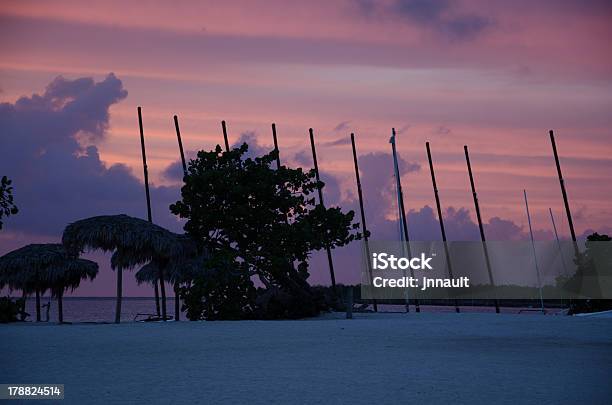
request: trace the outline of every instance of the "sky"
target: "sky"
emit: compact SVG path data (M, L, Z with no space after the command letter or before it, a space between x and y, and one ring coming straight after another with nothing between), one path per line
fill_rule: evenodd
M528 233L522 190L526 188L537 240L553 238L548 207L553 209L561 237L569 236L548 131L554 129L577 233L612 232L612 54L608 48L612 33L612 3L604 1L430 1L420 0L291 2L293 1L194 1L125 3L112 1L3 1L0 10L0 173L13 179L19 214L6 220L0 235L0 255L30 242L58 242L66 223L92 215L124 213L144 218L146 214L136 106L142 106L150 174L154 221L180 233L183 224L169 214L168 205L180 198L177 143L171 116L178 114L187 155L223 142L220 121L227 120L231 144L247 141L254 155L272 149L271 122L277 125L282 162L291 166L312 167L307 128L314 128L327 204L356 209L356 193L349 134L355 132L362 175L367 219L375 239L398 238L389 138L393 126L396 130L411 238L426 240L440 238L425 147L430 141L449 239L477 239L478 234L462 145L468 145L486 233L490 240L525 239ZM93 283L85 283L74 295L113 295L114 275L108 265L108 256L96 252L86 255L99 261L101 273ZM334 251L340 282L356 282L360 276L354 247ZM310 282L329 283L327 268L321 255L313 256ZM150 290L126 276L125 295L146 295Z

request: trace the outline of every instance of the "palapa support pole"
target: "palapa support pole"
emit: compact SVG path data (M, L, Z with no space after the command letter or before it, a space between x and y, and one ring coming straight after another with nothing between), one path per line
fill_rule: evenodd
M576 240L577 241L574 227L571 212L569 205L568 198L563 177L562 174L558 155L553 130L550 130L549 133L551 142L558 175L561 190L569 226L572 240L574 244L574 246L576 257L580 255Z
M40 290L37 288L35 292L36 302L36 322L40 322L41 320L41 303Z
M148 168L146 160L146 155L144 135L142 119L142 113L140 105L138 108L138 116L140 135L143 164L144 178L147 207L148 221L152 223L152 218L150 196L148 177ZM159 265L159 282L161 293L161 302L162 318L165 322L167 315L166 308L166 295L165 290L163 268ZM117 312L115 322L120 323L120 313L121 312ZM118 307L120 311L120 301L118 303ZM120 286L118 280L118 288Z
M472 193L475 207L483 249L489 280L492 287L495 287L493 277L487 245L482 221L480 211L478 199L473 178L469 156L468 147L467 145L464 145L464 149L468 171ZM494 302L496 313L500 313L499 301L495 298Z
M319 198L319 205L324 208L325 207L324 203L322 190L317 160L313 129L309 127L309 133L314 165L315 174L317 182L317 187ZM336 283L331 248L328 242L326 240L326 250L330 273L333 291L337 295L336 287Z
M175 282L173 287L175 295L174 305L175 315L175 320L176 322L180 321L180 287L178 283L179 282Z
M57 298L58 304L58 321L60 324L63 323L63 287L60 287Z
M120 265L116 270L116 304L115 323L120 323L121 314L122 300L122 268Z
M226 124L225 120L221 120L223 121L221 122L224 139L225 147L226 152L229 152L230 148L229 143L227 131Z
M177 136L178 143L180 156L183 170L183 177L187 176L187 169L183 146L181 136L179 124L177 115L174 115L173 119ZM180 320L180 287L178 282L174 282L174 287L175 299L174 303L175 317L175 322Z
M159 289L158 282L156 279L154 282L154 292L156 309L156 313L159 318L161 315L160 302Z
M275 123L272 123L272 131L274 146L274 151L275 151L277 155L276 157L277 169L280 169L281 163L280 159L280 155L277 138L276 127Z
M545 315L544 303L543 299L542 286L539 268L537 259L537 255L533 233L532 229L530 213L528 205L528 202L526 190L524 190L524 196L526 212L529 226L530 236L533 252L538 285L541 308L541 312Z
M444 225L441 206L435 175L435 174L429 142L426 142L426 148L430 170L432 181L433 188L437 210L442 238L445 252L445 258L447 263L449 276L450 278L454 278L453 274L451 258L447 243L447 238ZM457 299L454 300L456 313L460 312L459 304Z
M371 256L368 239L368 234L365 215L362 188L360 180L360 175L359 171L356 147L354 134L352 133L350 134L356 179L359 202L361 219L361 227L363 232L364 238L364 242L366 254L366 264L368 268L368 272L371 285L373 284L373 278L371 265L370 258ZM373 307L375 312L378 312L378 308L376 298L373 301ZM352 293L351 296L352 299Z
M25 290L22 290L22 295L21 302L22 302L20 310L20 319L21 321L25 321L25 307L27 298L27 294Z
M401 233L408 253L408 257L411 257L410 240L408 232L407 220L404 203L403 193L399 168L398 156L396 148L396 133L395 128L392 128L392 135L390 139L390 142L392 146L392 153L396 180L396 184L398 195L398 204L401 227ZM420 313L420 305L415 293L415 304L416 312ZM406 302L406 312L409 312L409 301ZM414 279L414 272L412 268L410 268L410 274Z

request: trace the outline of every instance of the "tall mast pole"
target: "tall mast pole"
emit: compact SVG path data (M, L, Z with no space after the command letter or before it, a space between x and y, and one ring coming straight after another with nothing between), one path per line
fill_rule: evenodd
M173 118L178 142L179 150L183 171L183 177L187 176L187 168L181 136L179 124L177 115L174 115ZM175 317L175 321L180 321L180 294L179 283L175 280L174 287L175 299L174 303Z
M353 132L350 134L356 179L359 202L361 221L361 225L364 237L364 241L366 253L366 263L368 270L370 281L371 286L373 282L373 280L370 257L371 256L368 239L369 240L367 228L364 208L362 188L360 180L360 175L359 171L356 147L355 142L355 138ZM373 303L374 311L378 312L377 302L374 298Z
M539 268L538 263L536 250L534 238L532 229L531 220L528 204L527 195L526 190L524 190L524 196L526 212L529 226L530 236L533 252L538 285L541 308L542 313L545 314L544 306L542 290L542 286Z
M483 249L489 280L492 287L494 287L494 284L489 255L484 232L479 205L478 199L473 178L467 145L464 145L464 149L467 165L471 188L475 207ZM494 302L496 313L500 313L500 309L498 301L496 297Z
M568 198L563 177L562 174L558 155L553 130L550 130L549 133L551 142L558 175L561 190L569 226L572 239L574 243L574 248L577 257L579 254L579 250L576 241L577 241L574 227L571 212L569 205Z
M222 128L224 139L225 148L226 152L229 152L230 147L229 146L228 136L227 132L226 123L224 119L221 123L222 124Z
M324 203L322 190L317 160L313 129L311 127L309 130L310 140L313 158L316 179L319 198L319 202L320 206L324 208ZM333 262L331 251L331 248L328 242L326 240L326 250L328 261L332 286L334 293L336 293L336 283Z
M435 174L429 142L426 142L426 148L430 170L432 181L433 188L437 210L442 238L445 252L445 258L447 263L449 275L450 279L454 277L453 275L452 264L447 242L447 238L444 225L441 206L435 175ZM459 305L457 299L455 299L455 309L458 314L460 311Z
M409 243L410 239L409 238L406 215L405 211L403 194L401 182L401 178L399 168L398 157L396 147L396 133L395 128L392 128L392 137L389 139L392 146L392 151L398 197L399 214L401 223L400 233L408 252L408 257L411 257L411 251ZM416 312L420 313L420 307L419 300L417 299L415 293L415 304ZM414 279L414 272L412 268L410 268L410 274ZM409 312L409 305L407 302L406 307L406 311Z
M146 158L146 153L144 136L142 120L142 115L141 108L140 105L137 109L138 113L139 127L140 132L141 148L142 158L143 162L144 180L146 197L147 209L147 215L148 221L152 223L152 215L150 197L150 192L148 178L148 168Z
M187 173L187 168L186 163L183 146L181 136L178 119L177 115L173 115L175 116L173 117L176 131L179 149L182 165L184 175L188 174Z
M272 130L274 146L274 151L275 151L277 155L276 156L277 169L280 169L281 163L280 159L280 155L277 138L276 127L275 123L272 123Z
M140 132L141 148L143 164L144 178L147 207L148 222L153 223L152 218L150 196L148 174L148 168L146 158L146 154L144 134L143 128L141 107L137 107L138 114L139 128ZM159 266L159 283L161 292L162 316L163 320L166 321L166 298L164 280L163 268ZM117 317L120 314L116 314ZM115 322L118 322L117 318Z

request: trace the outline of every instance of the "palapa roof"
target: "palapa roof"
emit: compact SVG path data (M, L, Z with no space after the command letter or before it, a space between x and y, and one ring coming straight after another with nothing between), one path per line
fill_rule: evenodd
M78 258L80 259L70 259L58 266L55 265L49 268L46 273L46 281L52 290L55 290L61 288L74 290L79 286L81 281L87 279L92 280L98 275L98 263L88 260Z
M92 217L77 221L67 226L64 231L62 241L65 247L71 252L77 253L89 249L100 249L106 251L117 251L112 262L113 268L119 267L128 268L156 259L170 259L178 257L187 257L195 255L196 248L194 243L187 236L174 233L160 226L139 218L122 215L109 215Z
M74 256L68 255L62 244L30 244L8 253L0 258L0 287L5 286L30 292L38 289L43 290L65 288L76 288L82 279L94 279L99 269L97 263L88 260L75 258Z

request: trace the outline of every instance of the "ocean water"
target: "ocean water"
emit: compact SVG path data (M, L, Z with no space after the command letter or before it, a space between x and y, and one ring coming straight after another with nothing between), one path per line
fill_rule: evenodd
M115 306L115 297L65 297L64 302L64 322L114 322ZM122 302L122 313L121 318L122 322L131 322L145 319L150 315L156 315L155 298L143 297L125 297ZM44 296L41 300L41 305L51 304L49 309L48 322L57 322L58 318L57 309L57 302ZM461 306L461 313L481 313L494 312L494 306ZM454 312L455 308L451 305L446 306L432 305L421 305L421 312ZM527 307L502 307L501 313L524 313L539 314L537 308ZM405 305L379 305L379 312L405 312ZM30 315L26 321L35 321L35 298L29 298L26 303L26 310ZM174 298L167 297L167 316L174 316ZM47 321L47 309L45 305L41 310L41 317L42 321ZM547 308L547 314L561 313L561 309ZM181 320L187 320L185 313L181 311ZM413 314L416 308L411 304L410 310Z
M114 322L115 310L115 297L65 297L63 303L64 322ZM121 320L127 322L145 318L149 315L156 315L156 308L154 298L143 297L145 298L123 297L122 304ZM57 301L44 296L41 300L41 306L50 303L49 314L49 322L57 322L58 318L57 309ZM26 310L30 315L26 320L31 321L36 319L35 298L29 298L26 303ZM174 298L167 297L167 315L174 316ZM47 318L47 307L41 307L41 318L44 322ZM181 312L181 319L186 319L185 314Z

